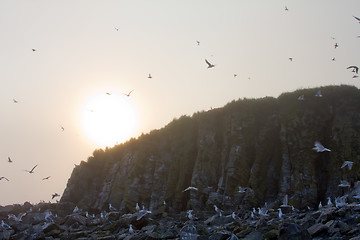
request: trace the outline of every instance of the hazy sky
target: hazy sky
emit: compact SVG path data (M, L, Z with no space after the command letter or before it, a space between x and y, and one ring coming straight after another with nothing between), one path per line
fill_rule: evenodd
M355 74L345 68L360 63L360 24L353 16L360 17L360 0L354 0L285 0L274 1L264 0L160 0L156 1L142 0L115 1L71 0L54 1L44 0L0 0L0 112L0 175L9 178L0 181L0 205L15 203L49 201L53 192L62 194L74 166L92 155L93 150L107 145L101 139L112 133L112 124L119 122L124 128L119 130L119 143L130 136L121 134L135 128L131 133L133 137L164 126L174 118L215 107L220 107L235 99L274 96L301 88L316 87L325 85L344 84L359 86L360 78L351 78ZM208 70L205 59L217 66ZM24 172L39 164L32 174ZM134 90L128 98L123 94ZM7 163L10 156L14 163ZM115 116L107 116L109 110ZM41 179L51 175L47 181Z

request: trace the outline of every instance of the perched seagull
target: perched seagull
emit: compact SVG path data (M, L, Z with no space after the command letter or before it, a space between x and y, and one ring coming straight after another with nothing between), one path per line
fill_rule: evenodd
M8 162L11 163L13 162L9 156L8 158Z
M43 180L47 180L52 176L48 176L44 178L41 179Z
M330 197L328 197L328 199L327 206L331 206L329 207L333 206L333 204Z
M189 220L193 220L196 218L192 215L192 211L194 210L188 210L187 212L187 216Z
M184 190L183 191L183 192L191 190L197 191L198 189L198 188L190 186L191 187L189 187Z
M347 69L351 69L352 68L353 69L352 72L356 72L357 75L358 73L358 69L360 69L356 66L350 66L348 67L347 68Z
M284 219L288 218L288 216L284 215L282 212L281 208L278 208L279 214L278 213L279 218L283 218Z
M341 167L342 168L347 167L349 171L350 169L351 171L353 164L353 162L351 161L344 161L344 162Z
M265 212L262 208L258 208L258 214L261 216L269 216L267 213L267 209Z
M138 203L136 203L136 210L139 211L140 211L140 208Z
M52 199L56 198L54 197L59 197L60 195L56 193L52 194Z
M360 24L360 18L353 16L355 19L359 21Z
M0 180L4 179L8 181L9 181L9 179L5 177L0 177Z
M129 229L129 233L133 234L134 232L134 228L133 230L132 224L130 224Z
M303 101L304 99L304 95L300 95L298 98L299 101Z
M246 192L246 188L244 188L240 186L238 188L238 192L241 193L245 193Z
M35 171L33 170L39 165L35 165L30 171L26 170L23 170L31 174Z
M15 103L17 103L19 102L15 99L13 99L14 104Z
M109 203L109 210L112 211L116 211L116 208L113 207L111 203Z
M338 45L336 42L334 46L335 48L335 50L338 46Z
M318 209L321 209L322 207L322 205L321 200L318 206Z
M21 222L23 217L27 214L26 212L24 213L19 213L18 216L16 216L13 214L9 214L8 216L8 220L13 220L17 222Z
M76 205L73 211L73 213L78 213L80 210Z
M207 62L209 61L205 59L205 61L208 65L208 68L212 68L216 66L214 65L209 62Z
M331 150L327 148L324 147L319 141L315 141L314 145L316 146L312 148L314 150L318 152L322 152L326 151L330 152Z
M8 230L12 230L12 228L2 220L1 223L1 227L4 229L10 231Z
M341 180L339 185L337 186L341 187L345 187L343 188L350 187L350 183L345 180Z
M314 95L317 97L323 97L322 93L321 95L321 90L320 90Z
M124 95L126 95L128 98L130 95L134 90L131 90L130 92L126 94L125 92Z
M232 215L231 215L234 220L240 220L240 218L234 213L236 212L232 212Z
M152 77L152 76L149 72L148 78L151 79Z

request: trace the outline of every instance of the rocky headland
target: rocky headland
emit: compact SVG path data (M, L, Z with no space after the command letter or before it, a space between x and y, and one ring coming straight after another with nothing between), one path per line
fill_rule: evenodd
M303 89L281 95L277 98L243 99L231 102L224 107L177 118L163 128L111 148L96 150L88 160L75 167L59 203L37 206L19 205L0 208L0 217L10 228L1 232L6 239L202 239L359 239L360 206L358 202L360 194L360 91L354 86L328 86L314 89ZM13 213L18 218L25 213L21 221L8 216Z

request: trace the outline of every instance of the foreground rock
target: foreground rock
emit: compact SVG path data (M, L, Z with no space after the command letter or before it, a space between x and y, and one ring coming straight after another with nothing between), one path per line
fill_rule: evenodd
M328 239L351 239L356 240L360 234L359 220L360 216L360 205L356 203L345 204L340 207L332 207L326 206L318 210L308 211L300 211L295 209L280 218L278 212L270 208L263 207L260 212L251 210L241 210L234 212L228 212L224 210L221 214L214 211L202 212L192 211L191 220L188 213L170 214L143 210L127 213L116 211L110 212L90 213L80 210L67 214L62 214L67 205L61 204L38 204L27 210L25 205L14 208L10 206L0 209L0 219L5 222L0 228L0 239L127 239L139 240L144 239L196 239L229 240L246 239L250 240L273 239L289 240ZM14 220L12 216L19 212L21 219ZM8 215L4 216L5 211Z

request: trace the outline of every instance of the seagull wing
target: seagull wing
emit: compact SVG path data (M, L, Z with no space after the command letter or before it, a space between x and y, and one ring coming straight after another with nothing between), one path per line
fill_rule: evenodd
M30 172L34 172L32 171L39 165L35 165L30 171Z
M353 16L354 18L360 22L360 18Z
M320 149L324 148L322 144L318 141L314 141L316 142L314 143L315 147L318 147L316 148Z
M2 179L8 180L6 181L9 181L9 179L5 177L0 177L0 181Z
M213 65L211 63L206 60L208 59L205 59L205 61L208 65L209 67Z

